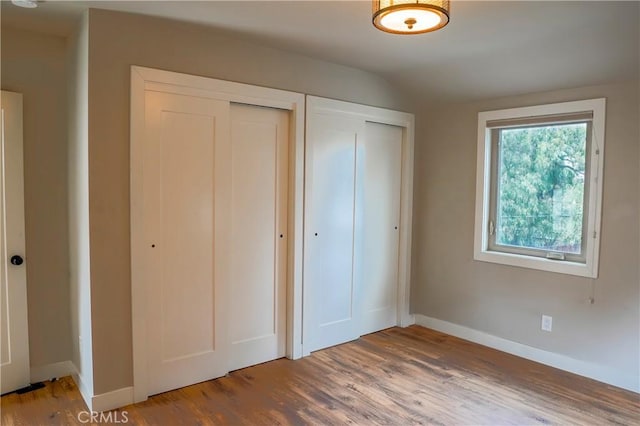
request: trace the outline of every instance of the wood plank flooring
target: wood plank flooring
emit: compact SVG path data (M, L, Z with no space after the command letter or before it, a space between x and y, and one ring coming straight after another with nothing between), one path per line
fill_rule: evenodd
M407 425L418 424L441 425L524 425L547 424L576 425L640 425L640 395L532 362L418 326L404 329L394 328L362 337L356 341L317 352L297 362L283 359L233 372L227 377L202 383L152 397L146 402L125 407L111 414L123 424L125 410L129 425L253 425L308 424ZM86 414L78 420L78 414L87 409L77 389L69 377L48 384L44 389L22 395L11 394L1 398L1 425L88 425Z

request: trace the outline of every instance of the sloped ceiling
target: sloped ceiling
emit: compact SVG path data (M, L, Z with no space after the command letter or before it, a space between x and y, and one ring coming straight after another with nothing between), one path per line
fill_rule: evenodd
M50 1L42 2L37 9L23 9L2 1L2 24L60 35L68 34L83 10L90 7L144 14L198 23L263 44L378 73L404 90L428 102L473 100L638 78L640 59L640 3L635 1L620 2L536 1L452 1L451 22L442 30L424 35L402 36L382 33L371 25L371 1L77 1Z

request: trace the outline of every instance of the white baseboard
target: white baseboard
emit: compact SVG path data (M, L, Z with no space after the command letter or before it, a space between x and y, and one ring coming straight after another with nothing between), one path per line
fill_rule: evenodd
M76 373L73 374L72 377L83 399L89 410L92 410L92 402L93 392L88 383L82 380L82 376L77 372L79 371L76 366Z
M578 360L559 354L543 350L515 342L460 325L422 315L416 314L416 324L485 346L556 368L635 392L640 393L639 377L634 377L626 372L601 365Z
M128 387L119 389L102 394L97 395L93 395L93 391L77 372L72 377L80 392L89 411L96 412L108 411L135 403L134 402L133 393L133 387Z
M135 403L134 402L133 393L133 387L126 387L102 394L96 395L92 398L92 410L98 412L111 410Z
M44 381L76 374L76 369L71 361L63 361L61 362L53 363L40 366L32 366L30 369L30 375L31 383L35 383Z
M416 322L416 318L414 314L408 314L402 316L400 324L401 327L407 327L415 324Z

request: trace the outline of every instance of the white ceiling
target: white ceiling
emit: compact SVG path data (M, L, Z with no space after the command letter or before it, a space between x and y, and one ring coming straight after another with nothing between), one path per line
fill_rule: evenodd
M371 4L369 0L347 1L58 1L48 0L35 9L22 9L2 0L2 25L10 25L61 35L68 34L82 10L91 7L145 14L199 23L271 46L378 73L403 89L431 101L480 99L638 78L640 59L640 3L636 1L619 2L501 1L452 1L450 24L442 30L422 35L404 36L386 34L375 29L371 23Z

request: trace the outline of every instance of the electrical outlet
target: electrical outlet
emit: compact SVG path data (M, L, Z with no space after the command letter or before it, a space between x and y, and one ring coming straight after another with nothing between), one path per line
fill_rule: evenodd
M544 331L551 332L552 330L552 317L547 315L542 315L541 328Z

